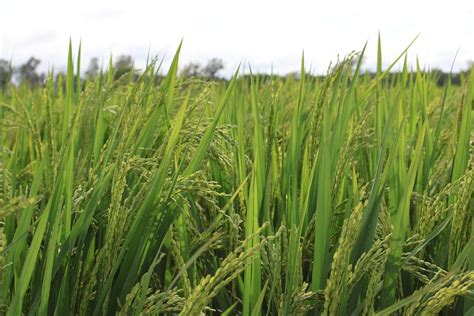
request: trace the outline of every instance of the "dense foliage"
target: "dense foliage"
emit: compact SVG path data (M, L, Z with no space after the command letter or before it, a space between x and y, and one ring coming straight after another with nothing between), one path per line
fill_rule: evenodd
M44 87L8 84L0 96L0 255L1 283L0 302L7 315L106 315L165 314L319 315L456 314L474 312L473 172L474 70L461 79L461 86L438 86L437 78L418 69L409 72L405 50L391 66L383 71L380 44L376 76L359 71L364 49L338 63L323 77L306 77L303 61L299 77L282 79L235 75L228 83L177 76L179 49L166 75L156 81L160 63L152 62L140 76L130 71L116 79L113 67L86 82L79 80L80 61L73 62L70 48L67 75L56 80L51 74ZM403 65L403 71L386 77L397 62Z

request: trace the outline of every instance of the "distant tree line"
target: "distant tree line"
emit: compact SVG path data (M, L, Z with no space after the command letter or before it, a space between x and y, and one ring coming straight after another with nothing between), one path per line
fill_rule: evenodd
M5 92L7 85L13 82L20 85L27 85L33 87L45 84L47 74L38 72L38 67L41 61L34 57L30 57L25 63L15 68L8 60L0 59L0 89ZM212 58L204 65L193 62L189 63L182 68L180 74L186 78L197 77L206 80L220 80L219 73L224 67L224 62L218 58ZM129 55L120 55L115 59L113 64L114 72L114 78L117 79L127 74L132 74L134 78L138 78L139 72L134 66L133 58ZM439 86L445 85L451 76L451 83L455 85L460 85L463 79L472 68L472 63L467 70L451 74L438 69L434 69L430 71L431 75ZM96 78L102 70L99 64L98 58L91 58L84 74L86 80L92 80ZM295 73L291 73L283 76L275 75L263 75L263 78L279 77L284 78L292 77L298 80L299 74ZM386 80L390 81L397 73L392 73L387 76ZM65 74L56 74L56 84L58 81L58 77ZM367 73L371 77L375 77L376 73ZM325 76L316 76L320 78ZM314 77L312 74L307 75Z
M15 68L11 62L0 58L0 89L5 90L8 84L13 83L20 85L27 85L34 87L44 85L47 77L46 73L40 73L38 69L41 61L34 57L30 57L25 63ZM198 77L209 80L214 80L219 79L218 74L224 67L222 60L217 58L213 58L204 65L197 63L190 63L185 66L180 73L187 78L192 77ZM129 55L121 55L114 59L113 67L114 71L114 79L118 79L124 75L133 73L134 78L138 78L139 72L134 66L134 59ZM96 79L102 70L99 64L99 59L95 57L90 59L88 66L84 73L86 81ZM62 73L55 74L55 82L58 83L58 78L66 75Z

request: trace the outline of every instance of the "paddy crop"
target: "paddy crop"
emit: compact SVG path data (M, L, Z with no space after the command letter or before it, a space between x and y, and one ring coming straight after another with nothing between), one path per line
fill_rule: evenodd
M229 81L212 81L178 75L179 48L168 70L152 60L140 75L126 74L115 80L113 64L92 81L80 79L80 51L74 60L70 47L67 73L57 79L52 73L44 86L10 85L0 94L0 256L1 282L0 303L6 315L138 315L172 314L193 315L308 315L468 314L474 312L473 172L474 70L466 74L459 85L436 85L436 74L408 66L406 49L387 69L382 69L382 51L379 43L377 72L372 75L360 70L365 48L332 66L324 77L307 74L302 58L300 76L282 78L236 73ZM402 72L392 73L395 65L401 65Z

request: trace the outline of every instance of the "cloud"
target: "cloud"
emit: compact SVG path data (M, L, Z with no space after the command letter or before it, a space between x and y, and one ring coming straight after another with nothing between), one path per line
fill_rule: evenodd
M87 21L91 21L98 20L100 21L109 20L126 17L126 12L124 9L114 8L101 8L99 9L95 9L87 12L83 12L82 14L82 18Z
M409 51L409 62L415 62L417 55L422 62L434 68L449 69L455 54L459 50L458 59L455 69L463 68L469 60L474 59L474 20L471 0L453 0L449 3L437 0L427 1L400 0L395 2L369 0L328 2L299 0L290 1L270 0L253 1L247 0L225 2L214 0L190 1L115 1L109 0L99 1L85 0L73 8L68 1L47 0L39 2L18 0L7 2L5 12L9 12L0 22L0 58L14 57L14 62L19 63L34 55L41 59L43 71L53 64L64 67L67 54L67 44L71 36L76 49L82 38L84 66L92 56L106 61L110 54L132 54L138 66L143 67L149 48L151 53L166 56L165 65L171 59L180 40L185 38L181 58L181 65L191 61L203 62L213 57L221 57L226 65L225 74L231 74L239 62L250 63L255 70L282 73L299 68L301 52L305 51L306 62L317 72L325 72L329 62L352 51L361 49L365 42L369 41L365 60L368 67L375 65L377 36L379 29L382 35L384 65L388 65L419 32L421 36Z

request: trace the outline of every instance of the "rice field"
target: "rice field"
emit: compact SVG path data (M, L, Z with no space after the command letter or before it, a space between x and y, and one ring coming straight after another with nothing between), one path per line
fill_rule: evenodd
M151 60L139 77L130 72L115 80L112 63L94 80L80 80L80 54L69 49L67 73L57 81L52 73L43 87L9 85L0 95L0 297L1 315L427 315L474 315L474 182L474 70L461 78L461 85L436 85L436 75L407 63L407 47L389 67L382 69L382 49L379 41L376 75L360 70L365 48L332 65L324 77L306 73L303 57L299 76L282 78L240 74L238 68L230 81L210 81L197 78L186 79L178 73L180 47L168 70L157 60ZM391 73L398 66L403 71Z

